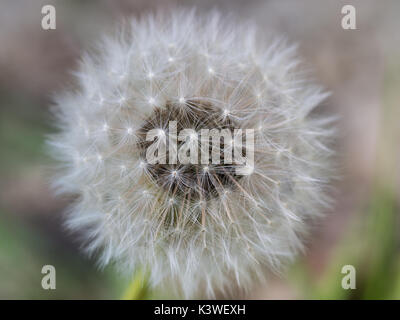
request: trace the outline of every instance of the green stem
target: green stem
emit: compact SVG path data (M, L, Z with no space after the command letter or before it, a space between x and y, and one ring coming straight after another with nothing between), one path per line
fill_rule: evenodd
M132 280L122 296L121 300L141 300L146 299L146 297L148 293L148 287L146 279L146 276L141 268L135 274Z

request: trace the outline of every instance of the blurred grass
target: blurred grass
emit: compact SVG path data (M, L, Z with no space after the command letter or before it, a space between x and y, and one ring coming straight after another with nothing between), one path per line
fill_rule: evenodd
M384 81L383 94L383 115L381 121L381 132L378 143L376 167L376 176L365 211L358 213L348 225L343 237L337 245L321 277L314 276L303 261L294 266L290 275L290 280L296 285L303 296L308 299L400 299L400 215L399 204L396 194L396 180L398 173L398 139L400 135L398 122L400 113L398 103L400 99L398 84L400 80L400 70L399 59L395 59L387 64ZM346 275L341 272L343 265L353 265L356 270L356 290L346 290L341 287L342 278Z
M83 257L72 243L72 239L60 231L60 212L45 212L43 217L35 208L28 208L31 212L21 212L0 202L0 299L115 299L119 297L124 286L121 279L116 277L115 273L110 269L101 272L93 264L93 260L89 260ZM32 99L2 90L0 94L0 145L1 154L0 159L0 192L7 190L10 183L15 183L16 179L23 181L33 170L43 170L41 178L47 180L46 166L51 162L45 152L45 135L51 132L47 110ZM44 290L41 286L42 277L41 270L43 266L49 264L56 267L56 290ZM16 201L25 201L21 193L21 199Z
M366 213L359 215L349 226L347 231L334 251L322 275L318 277L311 275L304 262L296 265L292 271L290 280L295 283L306 299L400 299L400 269L399 238L398 234L399 218L397 202L391 190L376 190ZM346 274L341 274L342 266L351 265L356 268L356 289L345 290L341 286L342 279Z
M396 292L395 280L400 274L400 269L397 268L399 259L397 229L399 224L398 218L396 201L391 191L379 193L371 205L367 231L369 234L366 235L368 240L366 250L366 259L365 263L367 270L365 280L365 286L363 294L363 298L368 299L391 299L395 298L400 299L400 292Z
M42 161L46 158L44 150L44 135L51 130L44 116L44 110L41 106L30 103L23 97L18 97L14 94L11 94L0 91L0 105L3 106L0 110L0 147L2 151L0 159L0 173L6 173L12 170L16 170L25 165L31 166L36 163Z
M347 231L347 235L343 238L332 256L323 276L308 287L303 286L303 290L309 299L400 299L400 289L397 282L400 277L399 261L400 257L398 249L399 242L397 229L398 225L398 211L395 198L391 192L377 190L371 202L366 214L361 215L362 220L355 220ZM356 270L356 289L344 290L341 286L342 278L346 275L341 273L343 265L353 265Z
M30 226L20 221L7 219L5 213L0 211L0 299L82 299L91 298L96 299L117 297L120 289L114 280L111 271L101 273L83 260L71 250L61 248L49 237L45 237ZM44 290L41 286L42 277L41 270L43 266L49 264L56 268L56 290Z

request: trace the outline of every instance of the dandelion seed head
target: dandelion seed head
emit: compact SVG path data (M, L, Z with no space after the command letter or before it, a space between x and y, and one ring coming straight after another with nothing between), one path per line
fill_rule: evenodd
M101 265L112 263L124 274L131 275L139 266L149 271L150 285L170 287L186 298L213 297L216 292L226 292L237 287L248 289L262 280L268 271L279 272L304 248L304 239L311 221L320 214L329 201L325 191L331 176L331 149L332 129L326 116L312 112L328 96L320 87L305 78L298 65L295 47L280 38L268 39L256 34L254 26L243 26L228 17L223 18L217 13L202 14L188 10L178 10L169 13L149 15L139 20L135 19L116 36L108 36L99 42L97 52L84 55L78 71L79 91L60 94L56 99L55 112L58 116L59 132L49 142L52 152L62 165L54 184L61 192L79 195L66 220L67 228L81 230L87 237L85 248L89 254L98 252ZM225 165L225 151L234 149L229 141L222 141L217 153L220 164L150 163L144 159L151 141L146 140L146 133L153 129L157 131L159 145L172 137L168 127L169 121L176 121L178 131L189 127L198 132L202 129L254 129L254 165L233 162ZM101 97L96 108L87 107L91 97ZM193 145L202 139L193 133L189 138ZM246 175L238 175L238 167ZM129 99L129 108L122 107Z

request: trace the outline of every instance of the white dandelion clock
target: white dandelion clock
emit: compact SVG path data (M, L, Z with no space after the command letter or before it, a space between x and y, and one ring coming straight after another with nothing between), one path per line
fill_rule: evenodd
M327 96L321 89L303 78L294 49L277 40L268 42L257 36L253 27L239 25L221 18L215 13L203 16L193 11L184 10L162 15L150 15L140 20L135 20L115 36L104 38L93 53L84 56L77 74L79 90L58 96L55 111L60 130L51 140L52 151L63 165L55 185L62 192L78 195L66 221L68 227L82 232L87 238L86 250L90 253L99 253L101 265L113 263L124 273L131 274L140 266L149 271L149 281L153 286L168 285L185 297L212 297L215 293L239 287L246 289L264 276L265 270L280 271L303 247L303 239L310 223L327 203L325 192L329 179L331 150L327 147L331 136L330 119L312 112ZM219 134L216 139L210 138L204 132Z

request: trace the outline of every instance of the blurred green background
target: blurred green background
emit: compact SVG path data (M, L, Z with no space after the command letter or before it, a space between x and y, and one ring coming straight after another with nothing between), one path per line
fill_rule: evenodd
M269 1L153 0L82 1L0 0L0 299L81 299L120 298L128 279L120 278L113 269L98 270L95 259L87 258L80 252L79 235L67 233L62 226L62 214L69 199L54 197L49 186L52 162L46 154L44 141L47 134L53 132L49 108L52 94L73 80L70 73L75 66L81 52L102 33L124 17L135 16L155 8L166 9L178 5L195 6L201 11L216 7L223 12L233 12L238 19L255 21L260 29L281 34L298 43L306 64L312 67L316 77L332 94L324 107L328 112L340 115L338 146L339 177L332 195L336 204L313 229L306 253L281 277L271 276L267 285L256 287L247 296L239 293L232 298L271 299L400 299L400 225L399 210L400 188L400 37L400 2L395 0L372 1L338 1L298 0ZM44 31L41 27L41 7L46 4L54 4L57 14L57 30ZM356 7L357 30L342 30L341 25L341 9L347 3ZM57 278L57 290L42 290L42 265L55 265ZM353 265L356 269L356 290L344 290L340 284L344 276L341 272L343 265ZM166 292L147 292L146 298L170 298Z

